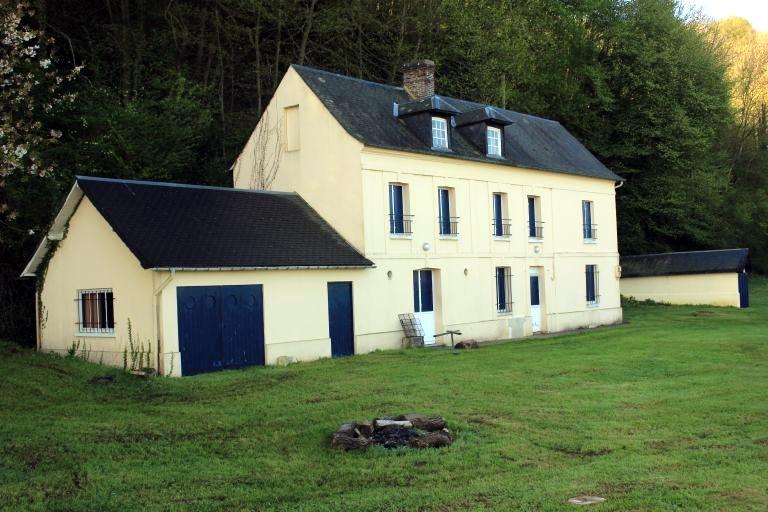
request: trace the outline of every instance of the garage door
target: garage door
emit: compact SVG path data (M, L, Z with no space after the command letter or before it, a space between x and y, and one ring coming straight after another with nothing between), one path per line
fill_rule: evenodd
M198 286L177 288L178 325L182 375L190 375L230 368L264 364L264 345L262 285L240 285L238 286Z

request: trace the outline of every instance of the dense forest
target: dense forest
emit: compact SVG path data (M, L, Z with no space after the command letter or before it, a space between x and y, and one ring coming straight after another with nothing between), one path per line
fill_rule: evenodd
M0 102L0 147L4 153L0 173L0 338L30 339L34 334L33 284L17 278L77 174L227 185L230 167L290 63L300 63L376 81L398 83L402 63L420 57L437 61L437 92L494 104L560 121L610 168L627 179L617 193L621 253L743 246L752 248L754 269L768 272L768 38L739 18L715 23L685 9L675 0L344 0L33 0L4 2L0 7Z

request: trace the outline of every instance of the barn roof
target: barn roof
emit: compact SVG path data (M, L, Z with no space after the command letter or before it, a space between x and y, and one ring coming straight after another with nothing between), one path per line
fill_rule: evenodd
M732 249L665 253L625 256L620 257L620 264L622 268L622 277L637 277L690 274L736 272L743 272L748 264L748 249L742 248Z
M364 257L347 242L296 193L272 192L154 182L85 177L77 177L75 185L46 239L22 275L34 276L48 249L49 240L61 239L66 225L82 195L86 196L139 261L144 269L213 269L335 267L357 268L374 266L372 262Z
M495 164L529 168L618 181L624 180L607 168L558 122L505 109L445 96L434 96L417 103L429 102L432 107L458 113L459 117L473 111L487 115L491 113L508 124L504 131L504 141L508 158L502 161L495 157L488 157L456 131L452 134L451 152L434 150L427 146L394 115L394 105L416 104L402 87L377 83L299 65L292 66L320 100L347 132L365 145L380 148L430 154L467 160L483 161Z

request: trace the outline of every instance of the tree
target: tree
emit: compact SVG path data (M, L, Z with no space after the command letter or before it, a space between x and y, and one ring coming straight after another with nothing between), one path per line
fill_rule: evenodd
M21 270L18 266L19 254L25 254L48 221L53 202L58 200L58 194L44 195L51 191L57 169L56 162L45 157L46 150L59 143L63 134L55 125L53 118L57 111L73 102L76 96L70 87L80 71L80 67L60 71L55 64L54 41L31 25L36 14L25 1L16 4L7 3L0 6L0 298L0 333L19 335L23 332L32 333L33 317L23 312L33 305L27 287L15 280Z

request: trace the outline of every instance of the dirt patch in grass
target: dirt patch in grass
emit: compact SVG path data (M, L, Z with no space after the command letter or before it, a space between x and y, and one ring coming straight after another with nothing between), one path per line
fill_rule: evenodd
M705 310L698 310L700 311L695 311L690 314L690 316L697 317L707 317L718 316L717 312Z
M589 458L603 456L612 453L614 449L608 448L603 448L587 449L579 447L574 447L559 445L548 446L544 444L543 448L570 456L581 458Z
M34 362L30 361L23 364L27 366L49 370L59 375L66 376L72 376L73 373L64 369L59 366L53 364L38 362Z

